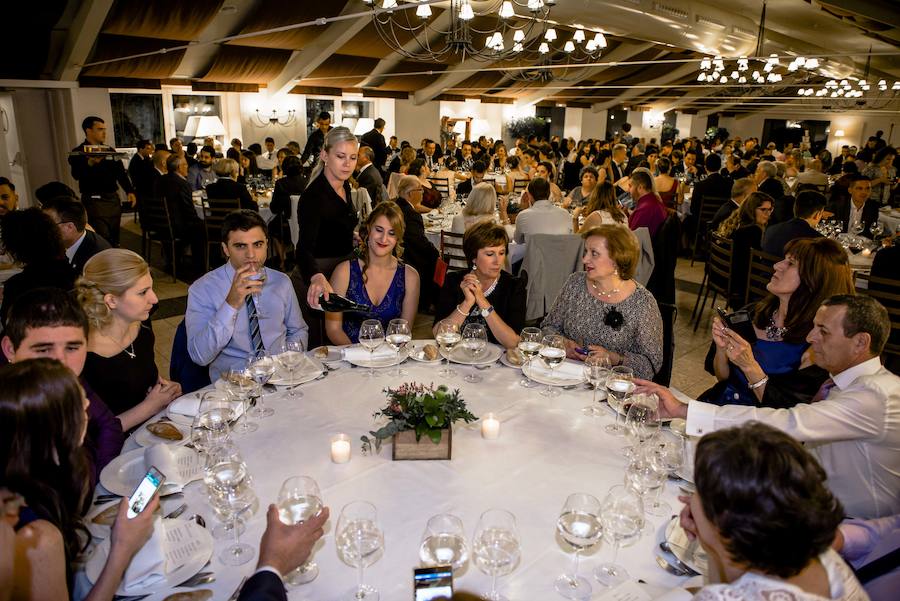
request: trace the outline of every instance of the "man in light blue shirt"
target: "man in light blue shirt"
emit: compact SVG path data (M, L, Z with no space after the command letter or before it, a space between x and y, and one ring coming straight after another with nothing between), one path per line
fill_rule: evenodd
M208 184L215 182L218 178L212 167L214 162L215 150L209 146L205 146L200 150L197 163L193 165L189 168L187 179L193 191L205 189Z
M251 353L264 350L272 354L280 353L285 341L301 341L305 348L308 338L308 327L301 315L296 294L289 278L283 272L263 267L267 254L266 224L256 211L240 210L227 215L223 223L222 246L228 262L200 278L189 288L186 322L189 355L196 364L209 366L210 378L215 382L223 371L244 367Z

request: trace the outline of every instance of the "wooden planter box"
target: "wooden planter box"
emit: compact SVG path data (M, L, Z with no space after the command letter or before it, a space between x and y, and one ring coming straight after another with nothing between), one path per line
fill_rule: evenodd
M442 435L440 443L435 445L429 437L423 436L417 443L414 430L409 430L397 433L393 437L392 460L450 460L452 448L452 429L442 429Z

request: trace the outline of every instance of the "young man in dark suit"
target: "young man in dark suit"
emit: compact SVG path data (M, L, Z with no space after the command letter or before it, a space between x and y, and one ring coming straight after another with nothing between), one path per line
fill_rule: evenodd
M84 263L100 251L110 248L110 243L93 231L86 229L87 215L85 208L80 202L67 197L58 197L45 202L42 206L42 210L49 215L59 228L66 251L68 261L79 275L83 272Z
M356 179L360 187L364 188L368 193L372 207L376 206L380 201L384 200L384 185L382 176L376 166L375 152L371 147L365 146L361 146L357 156L357 164L358 174Z
M762 239L762 250L767 253L778 256L784 256L784 247L790 241L799 238L814 238L823 236L815 228L824 216L826 201L824 195L815 191L807 190L799 193L796 198L794 206L795 215L793 219L771 226L766 229Z
M387 158L387 147L383 133L386 124L385 120L381 118L377 118L374 122L374 128L361 136L360 140L362 145L370 147L374 153L374 157L371 162L375 165L376 169L381 173ZM373 206L376 199L372 198Z
M854 233L851 228L855 223L860 222L864 224L864 228L860 235L871 238L871 226L879 220L879 207L877 201L869 200L871 189L871 181L869 177L857 174L851 177L849 188L850 198L833 199L832 203L827 206L826 210L834 214L835 218L842 222L842 231Z

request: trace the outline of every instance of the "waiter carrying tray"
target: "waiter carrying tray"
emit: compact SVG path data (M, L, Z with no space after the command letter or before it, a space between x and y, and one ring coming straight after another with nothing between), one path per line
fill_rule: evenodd
M68 157L74 179L78 181L82 200L88 215L88 221L98 234L110 242L113 246L118 247L122 208L118 193L119 185L127 194L128 200L134 208L136 201L134 188L121 161L114 155L115 149L106 145L106 134L107 130L104 120L95 116L89 116L83 120L82 125L85 135L85 141L73 150L73 154ZM97 157L90 156L85 147L102 147Z

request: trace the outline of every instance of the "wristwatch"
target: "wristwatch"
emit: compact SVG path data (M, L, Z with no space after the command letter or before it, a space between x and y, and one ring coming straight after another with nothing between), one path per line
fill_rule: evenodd
M487 318L490 314L494 312L494 308L492 305L482 309L481 308L480 313L483 318Z

